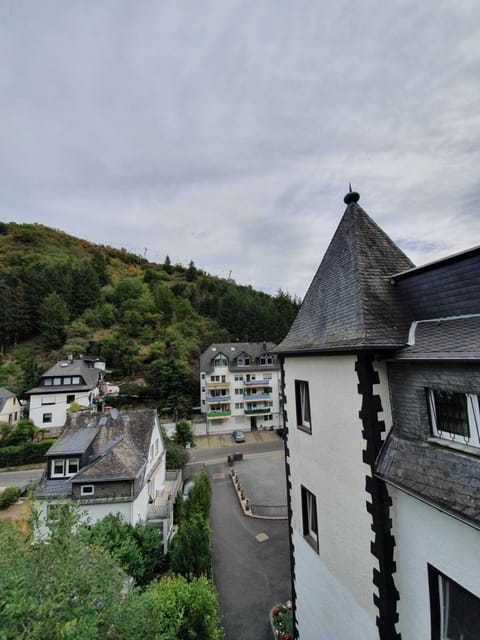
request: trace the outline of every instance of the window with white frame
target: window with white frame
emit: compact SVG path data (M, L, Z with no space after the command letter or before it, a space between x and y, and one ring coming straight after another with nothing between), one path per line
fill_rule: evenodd
M46 424L47 423L51 423L53 419L53 414L50 412L46 413L43 413L42 418L42 423Z
M429 389L427 394L430 414L432 432L434 436L462 444L480 447L480 416L478 395L472 394Z
M250 358L248 355L244 354L242 355L240 355L237 360L237 366L241 367L246 366L250 366Z
M66 460L66 475L71 476L69 475L73 475L77 473L79 469L79 459L77 458L71 458Z
M308 381L299 380L295 380L295 394L296 408L297 426L311 433L311 415L310 408L309 385Z
M56 458L51 461L51 478L68 477L73 475L77 473L79 469L79 458Z
M480 636L480 598L476 596L457 583L438 571L430 565L428 566L430 595L432 640L478 640Z
M303 535L306 540L318 554L318 524L317 515L316 496L302 485L301 488L302 516L303 530Z
M81 485L81 492L80 490L81 496L93 496L94 494L94 485Z

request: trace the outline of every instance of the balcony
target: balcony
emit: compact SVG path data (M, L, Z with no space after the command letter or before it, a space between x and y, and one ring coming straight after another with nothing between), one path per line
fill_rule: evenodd
M208 420L221 419L232 416L231 415L231 410L223 410L221 411L213 411L207 412L207 416Z
M265 408L248 408L244 410L244 414L247 415L262 415L269 414L271 413L271 409L272 408L269 407Z
M256 379L254 380L244 381L244 385L247 386L251 387L262 386L271 388L271 381L269 380L260 379Z
M210 381L206 383L207 390L208 389L229 389L230 387L230 383L229 381L221 382L212 382Z
M244 395L244 400L248 402L251 401L253 402L259 400L270 400L271 398L271 394L269 393L259 393L261 394L256 393L258 394Z
M168 519L172 513L176 496L180 488L182 478L182 474L181 470L173 470L169 471L166 471L165 481L163 487L156 492L155 498L153 503L148 505L147 516L147 521L155 521Z
M208 404L209 403L214 403L219 404L226 402L230 402L231 398L229 395L223 395L221 396L207 396L206 400Z

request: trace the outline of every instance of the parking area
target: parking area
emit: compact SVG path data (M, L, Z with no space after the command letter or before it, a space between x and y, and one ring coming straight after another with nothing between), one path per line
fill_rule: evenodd
M195 436L194 440L196 448L200 450L205 449L214 449L231 447L236 444L231 433L227 434L220 434L200 436ZM241 451L244 444L259 444L269 442L278 442L281 440L275 431L253 431L251 432L245 432L245 443L238 443L239 451Z

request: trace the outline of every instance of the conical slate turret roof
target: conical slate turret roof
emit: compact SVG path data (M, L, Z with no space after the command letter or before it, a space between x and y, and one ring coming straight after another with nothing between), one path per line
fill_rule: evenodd
M285 353L292 352L339 351L371 348L389 348L405 345L410 319L406 310L400 303L395 287L390 280L390 276L415 266L408 258L357 203L358 194L349 194L357 198L346 198L348 205L332 240L308 290L298 314L292 325L288 334L275 351Z

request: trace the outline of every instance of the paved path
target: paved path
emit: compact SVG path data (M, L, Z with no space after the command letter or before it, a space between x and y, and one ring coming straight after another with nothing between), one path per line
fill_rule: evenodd
M268 616L270 609L274 604L291 598L290 565L287 520L260 520L244 516L235 494L229 474L230 469L226 463L209 464L207 468L212 484L212 505L210 518L213 562L213 577L218 590L226 640L272 640Z

